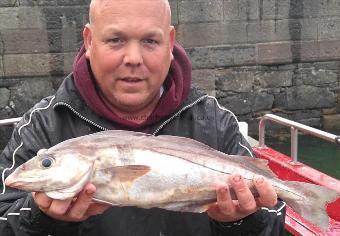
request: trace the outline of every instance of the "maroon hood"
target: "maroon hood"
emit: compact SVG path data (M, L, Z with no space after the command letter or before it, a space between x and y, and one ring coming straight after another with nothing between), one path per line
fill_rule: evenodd
M119 117L108 108L102 100L98 93L93 75L88 61L85 56L85 47L83 46L75 59L73 65L73 74L76 87L88 106L98 115L116 123L122 127L134 130L145 130L146 127L168 116L178 109L188 95L191 82L191 64L183 48L176 42L173 51L174 58L171 63L168 75L164 84L164 92L154 110L147 120L142 123L138 124Z

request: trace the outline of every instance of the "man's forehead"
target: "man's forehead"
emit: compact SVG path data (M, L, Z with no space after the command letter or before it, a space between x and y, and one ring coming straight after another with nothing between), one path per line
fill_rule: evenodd
M120 2L118 1L123 2L128 0L91 0L91 4L95 3L96 2L100 3L101 1L101 3L106 2ZM163 2L168 5L169 5L169 1L167 0L147 0L153 2L154 2L158 1ZM135 1L137 0L133 0Z
M168 0L116 0L91 0L89 13L90 21L91 22L94 20L95 12L97 12L97 14L103 9L107 7L112 7L125 5L134 7L137 3L152 3L154 9L158 9L158 13L162 11L162 9L164 10L163 14L168 15L171 20L171 9ZM127 8L129 7L125 7L125 9ZM141 11L144 9L140 9Z
M90 11L92 7L104 6L110 4L116 4L129 2L129 1L134 3L131 4L136 4L136 1L137 0L95 0L91 0L90 7ZM140 1L152 2L154 4L158 4L156 3L164 4L170 11L170 5L168 0L138 0L137 1L142 2Z

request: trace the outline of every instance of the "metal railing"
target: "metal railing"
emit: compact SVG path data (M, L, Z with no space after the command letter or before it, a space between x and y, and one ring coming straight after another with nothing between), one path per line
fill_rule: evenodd
M0 127L3 126L13 126L21 120L21 117L17 118L12 118L0 120Z
M265 114L261 119L259 123L259 147L264 149L265 145L265 124L267 120L269 120L275 123L288 127L290 127L291 131L291 156L294 162L296 162L298 158L298 132L300 131L304 133L304 134L308 134L333 143L340 145L340 136L335 135L306 125L275 115L271 114Z

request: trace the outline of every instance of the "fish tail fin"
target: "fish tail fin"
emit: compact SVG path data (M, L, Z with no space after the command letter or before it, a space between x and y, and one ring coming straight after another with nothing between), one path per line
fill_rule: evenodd
M318 185L303 182L289 181L284 181L284 185L288 186L289 189L282 189L278 193L279 197L285 200L287 204L296 212L300 215L307 220L323 229L327 229L329 226L329 217L326 210L328 204L334 201L340 197L340 193L334 190ZM294 192L288 190L293 188Z

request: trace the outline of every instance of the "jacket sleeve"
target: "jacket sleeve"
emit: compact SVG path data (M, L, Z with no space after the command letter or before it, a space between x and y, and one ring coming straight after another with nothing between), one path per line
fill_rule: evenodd
M277 205L271 209L266 208L262 208L255 213L237 222L225 223L217 222L213 220L211 223L217 235L241 235L245 236L249 235L266 236L270 235L274 236L284 235L285 216L286 212L285 203L279 199ZM220 140L219 140L221 151L228 154L237 155L250 156L255 157L250 145L246 140L244 136L240 133L237 119L234 114L218 105L216 114L218 123L219 134Z
M72 235L78 228L76 223L69 223L58 221L48 217L38 208L33 199L31 193L21 191L4 186L3 180L17 167L31 158L36 155L37 151L42 148L47 148L49 145L49 141L43 126L36 114L31 115L29 111L14 129L11 139L3 151L0 155L0 169L3 177L0 183L1 190L0 197L0 235L6 236L11 235L62 235Z

